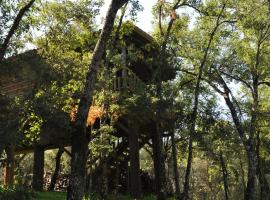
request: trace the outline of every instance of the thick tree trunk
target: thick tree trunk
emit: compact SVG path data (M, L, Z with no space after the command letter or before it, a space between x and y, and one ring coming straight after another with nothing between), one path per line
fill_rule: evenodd
M254 137L250 136L249 140L247 138L239 118L238 117L236 109L234 105L231 101L229 95L229 89L227 85L224 80L221 79L225 91L224 96L224 98L228 107L230 110L234 123L245 148L246 153L248 161L248 171L247 186L245 192L245 200L254 200L255 198L256 182L256 178L257 162L258 162L256 153L252 139ZM252 125L251 130L255 127ZM254 133L250 134L251 135Z
M229 97L229 94L226 94L224 98L231 112L232 118L240 136L245 147L247 157L248 161L248 171L247 186L245 192L245 200L253 200L255 199L256 181L257 162L258 162L256 153L252 139L252 137L248 139L245 136L245 134L243 128L237 115L236 109L235 108ZM226 91L228 91L227 84L226 86L224 82L225 90Z
M84 192L85 184L85 171L87 156L88 144L90 137L86 130L86 123L89 110L92 103L93 94L96 80L97 72L100 67L103 55L106 49L106 45L108 41L113 28L114 22L118 9L122 7L129 0L112 0L107 13L104 26L101 33L100 37L96 45L93 55L86 78L85 88L78 107L77 116L75 124L72 133L72 150L71 169L71 173L69 189L67 197L68 200L81 200L83 196Z
M257 119L259 104L259 91L258 93L259 78L258 69L260 61L260 51L261 41L259 40L257 44L257 46L256 57L254 67L253 65L251 69L252 79L252 92L253 102L251 112L251 117L249 131L249 137L245 144L246 152L247 150L248 162L248 179L247 186L245 194L245 200L255 200L256 196L256 180L257 176L258 158L255 145L256 137L259 134L258 129L258 124Z
M35 0L32 0L24 6L19 12L15 19L3 43L0 48L0 61L2 61L3 60L7 49L10 41L12 37L18 28L22 19L26 12L28 12L31 6L34 4Z
M225 200L228 200L229 198L229 194L228 179L228 175L226 166L223 156L222 151L220 154L220 161L222 172L223 178L224 192L225 196Z
M177 161L177 151L175 141L175 135L174 130L171 135L172 146L172 150L173 166L174 176L175 188L176 198L179 199L180 199L181 193L180 194L179 178L178 168Z
M43 189L43 185L44 167L44 150L43 148L39 146L35 146L34 151L34 157L33 174L33 189L36 191L42 191Z
M259 173L261 173L257 176L259 176L260 186L260 199L263 200L269 200L270 198L269 193L270 195L270 190L268 182L264 173L262 169L261 169Z
M114 182L115 186L114 195L118 194L119 190L119 186L120 172L120 168L119 170L120 166L118 162L117 161L116 167L115 178Z
M59 172L61 163L61 157L64 152L64 149L63 148L59 148L59 149L56 155L55 160L55 169L53 174L51 180L48 190L51 191L53 191L55 187L56 182L58 177Z
M243 188L243 192L244 191L246 187L245 174L243 163L240 155L239 160L240 166L241 176L241 180Z
M100 175L101 181L100 190L99 190L101 198L103 199L107 199L108 197L108 192L109 194L108 187L108 177L109 179L108 175L109 175L108 173L109 167L107 163L105 162L102 167L102 172L101 177ZM104 153L102 156L101 154L101 157L106 156Z
M137 128L131 123L133 122L129 122L129 130L130 130L128 138L129 140L129 145L130 165L130 192L131 196L135 199L137 199L141 198L141 189L140 170L139 150L139 134Z
M248 166L248 175L247 186L245 192L245 200L255 200L256 198L256 181L257 175L256 177L257 169L257 158L253 144L249 143L251 144L247 147Z
M80 131L77 135L76 137L74 133L72 135L72 148L71 167L70 184L68 190L68 200L78 200L82 199L84 192L85 185L86 165L87 157L88 143L88 139L80 134L82 133Z
M260 189L260 200L268 200L270 199L269 194L270 194L270 190L268 182L265 176L264 170L265 172L265 167L263 161L263 160L260 155L260 140L259 131L257 134L257 149L256 147L258 162L257 173L258 179L259 177Z
M264 168L261 158L259 158L258 164L257 175L259 179L260 187L260 200L269 200L270 198L269 193L270 195L270 190L269 185L264 172Z
M247 186L245 192L245 200L253 200L255 199L256 181L257 175L256 177L257 166L257 162L258 162L256 153L252 139L252 137L248 139L245 136L245 134L243 128L237 115L236 109L235 108L229 97L229 94L226 94L224 98L231 112L232 118L240 136L245 147L247 157L248 161L248 171ZM224 84L225 88L225 91L228 91L228 87Z

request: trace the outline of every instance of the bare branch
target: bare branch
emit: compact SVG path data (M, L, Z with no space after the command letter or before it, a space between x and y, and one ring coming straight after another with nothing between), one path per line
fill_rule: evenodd
M162 36L164 36L164 34L162 26L162 9L163 3L160 3L159 10L159 29Z
M232 75L227 73L223 71L220 71L221 74L226 75L226 76L235 80L241 82L248 87L251 91L253 94L253 90L251 86L247 81L236 75Z
M259 82L258 85L268 85L266 86L270 87L270 82L266 81L261 81L263 82Z
M180 5L183 6L189 7L193 9L199 13L200 14L204 14L205 16L209 16L209 13L205 11L201 10L198 8L192 5L187 3L184 3Z

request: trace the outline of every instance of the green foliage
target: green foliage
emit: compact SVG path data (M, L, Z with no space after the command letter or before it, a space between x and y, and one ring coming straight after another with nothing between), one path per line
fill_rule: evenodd
M161 127L164 135L174 131L177 143L178 163L181 185L184 179L184 170L187 160L187 141L189 134L195 84L199 68L203 63L205 66L200 91L198 115L194 140L194 160L191 187L194 199L222 199L224 187L221 170L220 156L222 153L228 172L228 181L232 199L240 199L245 188L248 163L245 158L245 150L226 106L222 100L224 93L220 92L223 96L218 96L214 89L222 90L222 83L217 78L222 77L231 89L230 97L237 110L237 115L244 130L245 136L249 136L252 114L254 114L254 75L258 75L259 104L256 113L256 133L261 141L260 154L266 169L270 164L269 101L270 95L269 91L270 73L269 67L270 41L269 11L265 2L257 0L223 1L219 0L199 1L180 1L180 6L176 11L177 16L173 23L164 55L165 61L161 67L158 56L165 38L160 29L165 31L174 11L173 5L178 1L159 1L154 8L155 20L154 42L143 47L137 44L128 46L128 66L146 64L153 73L146 84L141 85L133 91L127 90L113 91L112 86L117 72L124 68L120 50L124 43L132 34L135 26L131 23L124 23L121 28L119 37L114 39L114 31L106 51L106 59L103 63L96 82L93 105L102 109L100 128L91 130L92 139L89 145L90 153L90 162L100 157L105 157L113 152L113 145L119 142L117 137L111 136L116 132L114 125L120 117L131 119L139 127L155 120L155 112L159 103L161 116ZM59 0L54 1L37 1L38 6L26 17L12 42L8 55L15 53L26 43L22 38L30 26L40 36L36 37L29 34L27 38L37 46L38 50L28 52L0 63L1 75L10 75L17 80L37 80L33 92L24 97L16 98L0 95L0 154L8 144L32 144L38 141L44 127L55 126L65 132L70 131L70 113L77 105L83 90L86 74L99 33L95 18L98 14L103 1L85 0ZM17 12L27 1L0 1L0 44L1 44ZM141 153L141 167L153 175L153 162L149 143ZM161 97L156 97L155 70L160 68L163 77L170 77L177 70L175 80L163 81ZM168 176L172 181L171 152L171 137L164 138ZM0 199L8 199L13 195L27 198L28 193L19 189L1 190ZM142 9L138 0L132 0L128 6L130 18L135 21L137 12ZM45 193L38 193L37 199L65 199L66 193ZM46 169L52 172L55 152L51 150L46 157ZM21 163L27 167L16 170L18 175L31 172L28 158ZM65 156L63 169L65 173L69 172L68 160ZM113 196L109 199L132 199L127 196ZM162 7L160 28L158 22L160 7ZM155 199L153 196L144 199ZM269 176L269 171L264 172Z
M27 0L17 0L11 1L5 0L0 2L0 44L3 44L4 41L8 33L8 32L13 24L15 18L18 14L20 9L24 7L29 1ZM8 50L6 55L11 55L16 54L24 47L27 40L25 37L31 26L33 21L32 22L31 18L34 14L34 12L27 12L20 23L20 25L11 39ZM32 11L36 9L34 4L33 8L32 6ZM40 0L35 1L38 3L39 1Z
M20 105L17 98L11 98L0 94L0 101L1 105L0 110L0 142L0 156L2 153L3 149L7 146L11 144L14 144L22 139L22 135L18 133L18 129L20 128L20 124L19 122L22 116L17 114L23 110L24 109L20 107Z
M13 189L7 189L0 187L0 200L32 200L37 195L31 191L30 191L23 189L25 188L17 187Z

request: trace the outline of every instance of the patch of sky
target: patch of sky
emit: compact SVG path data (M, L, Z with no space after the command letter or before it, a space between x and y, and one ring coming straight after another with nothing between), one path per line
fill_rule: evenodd
M137 16L136 25L145 31L149 33L151 33L153 29L153 22L154 18L152 14L152 9L157 0L139 0L139 3L142 5L143 9L143 10L138 12ZM101 25L106 15L109 5L111 2L111 0L106 0L104 1L104 5L101 9L100 15L97 20L98 23ZM126 16L125 20L129 20L131 18L127 17Z

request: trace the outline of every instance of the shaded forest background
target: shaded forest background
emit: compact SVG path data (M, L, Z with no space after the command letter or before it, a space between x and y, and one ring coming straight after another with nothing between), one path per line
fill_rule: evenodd
M56 129L57 137L70 138L69 148L64 142L45 152L45 184L43 189L61 189L56 177L60 177L65 191L67 188L67 199L81 199L95 194L108 199L121 193L130 195L135 198L154 194L158 200L173 198L184 200L191 199L243 199L247 200L270 199L269 183L270 179L270 135L269 131L270 109L270 2L265 0L209 0L205 1L193 0L158 0L152 11L155 17L151 36L141 32L150 41L138 47L128 40L134 36L136 18L142 8L138 0L112 0L101 30L97 17L104 2L96 0L57 0L53 1L33 0L15 1L0 0L0 158L1 170L4 174L4 167L13 165L15 177L6 187L22 186L39 190L43 183L32 181L34 155L24 149L36 149L42 138ZM123 152L113 157L111 163L104 161L124 142L131 144L134 139L138 146L128 148L131 162L139 165L124 166L131 172L118 172L124 176L123 180L109 175L110 164L119 162L129 153ZM114 82L123 66L133 66L138 65L126 73L141 73L141 83L128 92L111 89ZM24 88L11 93L4 88L6 82L22 82ZM117 125L122 118L126 119L127 135L119 137ZM148 76L144 71L142 63L151 69ZM96 180L97 187L93 188L89 180ZM100 169L95 178L92 172L98 168ZM99 121L98 127L95 122L98 117ZM132 182L124 184L126 179ZM136 148L141 150L136 155ZM15 153L15 161L11 160Z

